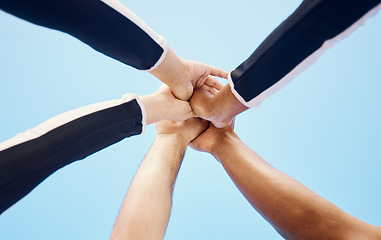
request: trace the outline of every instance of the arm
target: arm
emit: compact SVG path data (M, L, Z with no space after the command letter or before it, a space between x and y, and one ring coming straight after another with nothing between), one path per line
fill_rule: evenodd
M8 140L0 143L0 214L30 192L40 183L57 170L75 161L83 159L96 152L128 137L142 133L145 125L166 119L175 120L184 120L193 116L189 103L175 98L167 87L163 86L157 92L140 98L133 94L126 94L121 99L108 101L90 105L61 114L48 120L36 127L19 134Z
M305 69L314 63L323 52L355 30L381 8L381 0L304 0L297 10L276 28L246 60L229 74L229 84L214 99L210 99L203 105L196 101L192 102L192 107L198 116L212 121L218 127L227 126L235 116L248 108L257 107L267 98L287 84Z
M140 239L144 240L149 239L163 239L166 231L170 215L172 202L172 195L175 181L188 143L206 128L208 124L200 119L193 118L181 123L163 122L157 124L157 137L154 143L142 162L130 186L114 226L111 239L131 239L135 240Z
M286 239L379 239L381 236L381 228L366 223L346 213L330 202L315 193L293 178L277 170L270 165L241 141L231 128L219 129L212 126L192 142L192 146L198 150L210 152L222 165L240 191L255 209Z
M216 80L208 76L211 75L227 78L228 73L205 64L189 61L179 58L176 54L168 45L165 39L154 31L131 11L116 0L53 0L1 0L0 9L31 22L43 26L65 32L80 40L96 50L123 63L140 70L146 70L168 85L179 99L186 100L192 95L193 87L205 84L212 86Z
M299 7L266 38L250 57L234 70L230 73L230 83L233 92L242 103L249 107L255 107L261 104L263 100L277 91L297 76L305 69L314 63L325 50L331 47L337 42L346 37L360 26L380 8L381 0L304 0Z

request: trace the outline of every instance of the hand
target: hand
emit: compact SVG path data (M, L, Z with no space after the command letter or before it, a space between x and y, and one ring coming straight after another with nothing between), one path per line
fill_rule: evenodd
M198 151L207 152L213 154L219 143L223 141L225 137L233 135L236 136L234 132L234 118L232 122L232 123L226 127L224 128L218 128L216 127L212 124L210 124L207 130L202 133L190 143L190 147Z
M163 84L158 90L158 91L152 94L140 97L141 100L145 108L147 117L146 122L148 124L154 123L163 120L183 121L187 119L195 116L192 110L188 101L180 100L174 97L170 90L167 86Z
M227 79L228 73L215 67L210 66L202 63L186 60L179 57L176 54L171 48L169 48L166 56L161 64L155 69L150 71L150 73L157 77L164 83L169 86L174 95L179 99L184 100L188 100L192 95L194 87L200 87L204 85L211 87L215 87L219 83L216 79L210 76L220 77Z
M163 121L159 122L156 124L157 134L158 137L161 136L175 135L179 137L186 145L195 138L208 127L209 123L206 121L199 118L191 118L189 119L181 122L167 121Z
M162 120L183 121L196 116L192 110L192 109L188 101L185 101L177 99L172 93L168 86L162 84L156 93L156 105L158 104L162 104L161 114L162 114L167 117L166 118Z
M174 87L173 90L176 96L183 96L189 99L192 95L194 88L200 88L204 85L208 88L217 88L222 84L212 76L214 76L227 79L228 73L215 67L203 63L192 61L186 60L182 60L186 68L185 73L186 73L182 79L179 79L177 86Z
M212 122L216 127L221 128L228 126L232 122L236 115L248 109L248 108L241 103L234 95L231 90L229 85L224 86L221 84L216 84L215 87L219 92L211 90L210 87L204 85L201 89L196 89L193 94L190 100L190 104L195 114L200 117L207 120Z

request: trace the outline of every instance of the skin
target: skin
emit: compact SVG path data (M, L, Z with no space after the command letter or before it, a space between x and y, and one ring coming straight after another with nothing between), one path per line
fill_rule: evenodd
M295 179L274 168L241 141L241 139L235 134L231 125L225 128L217 128L211 124L209 128L194 140L192 141L191 145L194 149L210 153L220 162L230 177L241 192L254 208L286 239L298 239L319 240L323 239L348 240L362 240L381 239L381 226L375 226L362 221L348 214L330 202L309 189Z
M162 120L183 121L192 117L196 116L192 110L188 101L179 100L172 94L170 89L166 85L162 85L156 92L152 94L139 97L144 106L146 113L146 123L147 125L158 122Z
M157 136L155 141L142 162L129 188L115 223L111 237L112 240L119 239L140 240L150 240L163 239L165 234L169 219L172 205L172 197L174 185L185 151L189 143L193 139L208 127L208 123L198 118L192 118L182 122L164 121L157 123Z
M166 55L163 61L155 70L148 71L153 75L159 79L168 86L176 97L181 100L188 100L192 96L194 88L198 88L204 85L211 87L215 87L219 83L216 79L210 76L214 76L227 79L228 73L215 67L210 66L206 64L201 63L187 60L181 58L169 47Z
M220 91L214 95L209 90L208 92L206 87L195 90L191 99L190 98L190 103L193 110L196 115L202 118L212 122L216 127L221 128L228 126L233 120L235 116L249 109L244 105L234 96L229 85L222 87L215 87Z

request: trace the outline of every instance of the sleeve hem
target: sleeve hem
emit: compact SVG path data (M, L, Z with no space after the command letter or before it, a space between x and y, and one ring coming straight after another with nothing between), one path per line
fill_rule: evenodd
M160 40L157 40L157 43L163 48L163 52L161 56L155 64L150 68L142 71L147 71L147 72L151 71L155 69L162 63L166 56L168 51L168 45L166 39L164 37L160 36Z
M135 94L137 102L141 110L142 114L142 132L139 134L143 134L145 131L147 123L146 122L147 116L146 111L144 105L141 101L139 97L136 95Z
M228 82L231 88L231 90L235 97L244 105L249 108L251 108L255 107L255 104L253 104L253 100L249 101L251 102L246 102L236 90L234 87L234 83L231 76L231 71L228 76Z

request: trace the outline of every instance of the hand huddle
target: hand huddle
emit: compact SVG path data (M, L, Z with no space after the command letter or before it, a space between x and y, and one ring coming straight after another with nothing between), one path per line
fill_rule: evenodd
M170 216L174 184L186 149L188 145L197 150L212 154L222 165L226 172L251 205L286 239L381 239L381 228L364 222L346 213L296 180L274 168L241 141L233 130L235 116L258 104L292 80L311 59L316 59L331 39L338 39L351 28L357 26L381 8L381 0L364 0L336 1L328 0L310 1L304 0L295 12L288 18L255 50L251 56L230 73L202 63L182 59L170 48L164 38L156 33L132 12L115 0L15 1L0 1L0 9L31 22L68 33L108 56L140 70L146 70L165 84L152 94L138 97L134 94L126 94L120 99L93 104L61 114L0 144L0 215L25 196L57 170L73 162L80 160L125 138L143 133L145 125L156 123L157 135L154 143L142 162L129 188L112 232L111 239L163 239ZM215 77L227 79L230 83L224 86Z
M223 89L224 85L211 76L208 76L206 81L200 86L196 86L189 100L178 100L175 96L167 86L162 85L156 93L152 96L155 101L155 108L156 110L154 114L150 114L150 109L146 111L149 116L147 119L160 119L165 118L170 121L162 120L156 124L157 132L158 135L167 134L177 134L184 138L185 142L191 143L191 147L197 150L209 152L210 147L203 146L203 143L212 143L205 138L211 137L209 133L218 127L219 128L224 128L228 127L232 128L234 119L230 119L225 122L219 120L221 116L213 116L214 113L218 114L218 111L213 111L212 99ZM227 73L219 69L215 69L214 76L227 76ZM147 124L158 121L148 120ZM146 100L144 95L142 98L143 104ZM208 68L208 66L199 64L204 68ZM157 117L151 116L153 115L160 115ZM214 137L213 139L208 139L215 141ZM165 107L160 107L161 105Z
M162 87L157 93L167 94L168 103L163 105L171 105L171 107L160 107L160 104L155 104L156 107L161 109L152 110L149 105L147 111L147 124L160 120L184 120L190 117L197 116L211 122L218 127L224 127L230 124L234 117L239 113L247 109L243 104L238 101L232 93L229 85L223 86L215 77L228 79L228 73L219 69L202 63L180 59L173 50L169 47L168 52L163 61L156 69L150 71L150 73L157 77L169 87L174 97L171 99L169 92ZM174 98L178 100L188 101L190 105L187 106ZM155 111L162 116L159 116L149 113ZM150 120L152 116L155 120ZM173 68L174 65L178 68ZM172 112L167 112L169 110Z
M209 70L209 66L192 62L197 68L195 78L204 80L192 80L183 86L191 85L194 89L192 94L188 93L182 96L191 96L189 100L181 100L175 97L185 92L183 88L178 88L172 93L168 86L162 85L156 93L141 97L147 116L147 124L156 122L157 135L155 141L142 162L128 190L111 234L111 239L163 239L170 219L174 186L186 149L189 146L196 150L209 153L220 163L237 187L253 207L286 239L357 239L357 236L366 239L377 239L381 237L381 227L367 224L350 215L306 187L296 180L274 168L246 145L242 141L233 130L235 114L248 109L237 101L230 101L234 98L229 85L224 86L214 78L200 73L209 72L215 76L226 77L227 73L217 69ZM223 111L225 106L229 106L232 110ZM233 96L229 98L224 96Z
M230 162L226 149L234 150L238 146L230 145L226 145L232 136L236 136L232 128L232 124L225 128L216 128L207 121L197 117L193 117L179 122L166 120L158 122L156 125L157 135L155 141L142 162L130 186L114 226L111 239L163 239L169 221L172 204L172 197L176 178L180 168L185 151L188 145L197 150L211 153L220 163ZM244 175L239 174L236 179L243 180ZM223 167L229 168L229 163ZM235 157L239 158L240 154Z

